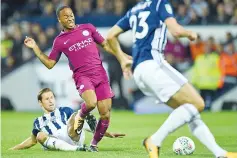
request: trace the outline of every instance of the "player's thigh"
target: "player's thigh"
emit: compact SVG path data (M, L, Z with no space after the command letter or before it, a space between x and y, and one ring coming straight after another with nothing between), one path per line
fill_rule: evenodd
M146 90L146 93L150 93L160 101L165 103L187 82L187 79L174 69L167 63L164 61L159 64L155 63L157 62L153 60L148 60L138 65L134 72L134 77L136 81L137 82L138 82L143 86L143 90Z
M97 107L101 117L104 117L102 118L108 119L110 117L110 113L112 104L112 100L113 99L110 98L106 99L98 101L98 103Z
M134 80L139 89L147 96L149 96L156 97L156 96L153 92L151 88L149 87L152 87L146 84L149 83L147 84L151 83L150 84L154 82L153 77L152 79L153 75L151 75L155 72L151 72L150 66L148 65L149 66L145 65L150 62L148 61L144 61L146 62L142 63L135 68L135 70L133 74ZM144 81L144 76L147 78ZM146 73L145 76L144 73L145 73Z
M92 108L96 106L97 102L97 100L95 92L95 88L89 77L83 76L78 76L74 75L74 79L76 86L77 89L79 93L82 98L86 103L86 104L88 107L92 107Z
M191 84L187 83L181 87L169 100L167 103L167 105L172 106L170 107L176 108L180 106L181 105L189 103L190 104L194 105L198 110L200 113L203 110L205 105L203 100L201 96L199 94L194 88Z
M197 107L198 111L202 111L204 107L204 103L202 99L195 89L194 89L192 85L188 83L187 79L180 73L171 66L165 61L162 61L162 63L159 75L157 76L157 80L159 78L162 85L160 91L158 95L163 99L162 101L166 103L168 105L173 108L177 108L181 105L188 103L192 104Z
M74 141L79 141L79 138L74 140L69 136L67 127L65 126L64 126L56 132L53 136L54 137L58 139L62 140L72 145L74 145Z

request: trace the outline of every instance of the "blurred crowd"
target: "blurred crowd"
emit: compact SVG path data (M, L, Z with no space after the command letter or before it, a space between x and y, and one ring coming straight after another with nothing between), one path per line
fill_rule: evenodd
M78 17L79 16L97 15L106 14L118 16L121 16L139 0L23 0L19 1L11 0L2 0L1 12L2 14L2 24L6 24L20 18L28 16L55 16L55 10L58 6L63 4L71 7ZM170 0L175 13L175 15L180 24L187 25L195 25L204 24L202 25L211 24L237 24L237 1L233 0Z
M77 16L81 17L107 15L120 17L139 0L23 0L19 1L11 0L1 0L1 19L2 25L1 48L2 76L3 76L27 61L35 57L33 53L22 44L26 35L34 38L42 50L45 51L51 48L54 39L61 29L60 25L52 25L44 27L39 23L20 20L26 17L56 17L55 11L58 6L63 4L71 7ZM221 89L225 89L226 85L231 85L231 80L228 76L237 78L237 50L234 41L237 41L232 33L226 33L225 42L221 43L216 42L214 36L204 40L199 36L197 41L187 46L178 40L169 40L165 51L165 55L168 62L177 69L182 72L190 71L192 77L191 81L201 92L207 104L215 97L213 92ZM237 25L237 1L231 0L170 0L177 20L181 25L230 25ZM111 73L110 81L118 81L120 92L121 90L121 79L122 73L115 73L120 67L113 57L105 57L104 60L111 61L110 64L116 64L108 68ZM136 90L131 90L132 94L136 94ZM128 48L127 51L132 50ZM112 68L117 68L116 70Z
M171 0L172 5L176 16L176 18L180 24L185 25L198 25L203 24L201 25L206 25L219 24L217 25L224 24L229 24L236 25L237 23L237 1L235 0Z
M1 54L2 70L1 72L3 76L15 68L16 68L27 61L35 57L34 53L30 50L25 47L23 43L26 36L29 36L35 39L40 48L44 51L52 47L53 41L59 31L60 30L54 27L49 27L44 30L41 28L40 24L34 23L22 22L20 23L15 23L11 25L9 25L6 29L6 31L2 32L3 37L4 37L1 41Z
M132 4L125 0L23 0L19 1L11 0L3 0L1 9L2 13L2 24L7 24L17 19L29 16L55 16L55 11L58 6L62 5L66 5L71 7L74 12L76 16L82 16L95 15L110 14L119 16L123 15L126 10L127 10L129 4Z
M209 37L207 40L203 40L199 34L197 41L193 42L188 45L183 44L183 42L176 39L172 40L168 40L167 45L165 51L165 56L167 61L174 67L181 72L189 72L187 76L188 76L189 80L200 92L206 103L206 109L210 108L211 102L226 91L237 85L237 38L233 36L230 32L227 31L225 39L222 43L216 42L214 36Z

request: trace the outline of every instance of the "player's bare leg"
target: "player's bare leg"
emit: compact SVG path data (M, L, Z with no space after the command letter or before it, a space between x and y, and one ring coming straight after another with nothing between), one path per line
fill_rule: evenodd
M97 145L99 142L103 137L106 132L107 129L109 125L110 118L110 114L112 102L112 100L110 97L109 99L101 100L103 101L98 101L98 105L97 105L100 116L100 118L97 124L96 130L95 131L94 136L91 142L91 150L95 152L99 150L97 150Z
M96 107L97 103L97 98L94 90L87 90L83 92L81 96L82 96L82 99L86 102L81 105L81 109L79 113L77 113L77 115L75 117L74 130L76 130L80 132L80 131L82 128L84 123L84 119L89 112L93 110Z
M37 141L41 144L46 148L51 150L55 150L70 151L85 151L84 148L78 147L79 146L74 146L62 140L58 139L54 137L49 136L45 133L43 132L39 132L36 137Z
M201 119L199 112L203 111L205 105L203 100L193 87L189 83L185 83L178 92L171 97L167 103L169 106L175 109L169 116L167 119L154 135L153 134L150 138L153 144L160 147L163 141L167 136L169 134L173 132L180 127L186 123L188 123L190 129L194 136L196 136L213 154L217 157L224 156L228 153L220 147L216 142L214 137L207 126L205 124Z
M74 129L74 127L75 117L77 113L73 113L69 119L68 121L67 128L68 134L70 138L74 141L78 142L80 138L80 136Z

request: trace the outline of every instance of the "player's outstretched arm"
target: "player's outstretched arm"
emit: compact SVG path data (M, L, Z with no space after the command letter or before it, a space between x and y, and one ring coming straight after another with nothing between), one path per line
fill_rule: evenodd
M114 51L109 44L107 40L105 40L105 41L101 43L101 45L105 51L115 56L120 63L124 60L124 58L128 59L126 55L123 51L117 52L119 51Z
M196 40L197 36L197 33L194 32L189 30L184 29L184 27L183 27L177 23L176 19L172 17L170 17L165 20L165 24L166 24L170 33L176 38L180 38L184 37L188 38L191 42L192 41Z
M124 30L118 26L116 25L112 27L109 31L107 36L107 40L110 47L114 53L115 54L122 56L125 60L127 62L121 63L123 62L120 62L122 69L124 73L124 77L127 79L129 79L131 76L132 75L131 70L132 61L132 57L123 52L121 48L120 44L118 40L118 36L122 33L124 32Z
M36 143L37 145L37 141L36 138L32 133L32 135L21 143L9 149L12 150L16 150L27 149L35 145Z
M125 32L118 26L116 25L112 27L109 31L107 36L107 40L109 45L114 52L118 54L125 54L122 50L118 40L118 36L122 33Z
M29 38L31 37L26 37L24 41L24 44L28 47L32 49L33 49L33 50L35 54L44 65L49 69L53 68L56 63L56 61L54 60L49 59L48 56L43 53L38 46L34 40L35 39Z

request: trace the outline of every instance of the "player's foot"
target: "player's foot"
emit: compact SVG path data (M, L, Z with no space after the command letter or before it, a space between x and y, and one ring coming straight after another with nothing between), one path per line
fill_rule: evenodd
M89 126L92 132L94 133L96 129L97 121L95 116L89 113L85 118L85 119Z
M97 146L93 146L91 145L88 149L89 152L98 152L98 147Z
M227 152L226 157L229 158L237 158L237 152Z
M159 147L158 147L152 143L150 138L146 138L145 140L144 138L143 145L146 149L149 154L149 158L158 158L159 156Z
M77 148L77 151L87 151L88 149L86 145L84 143L84 145Z
M84 119L82 118L78 115L75 116L74 127L74 131L75 129L77 133L80 134L82 130L84 123Z

